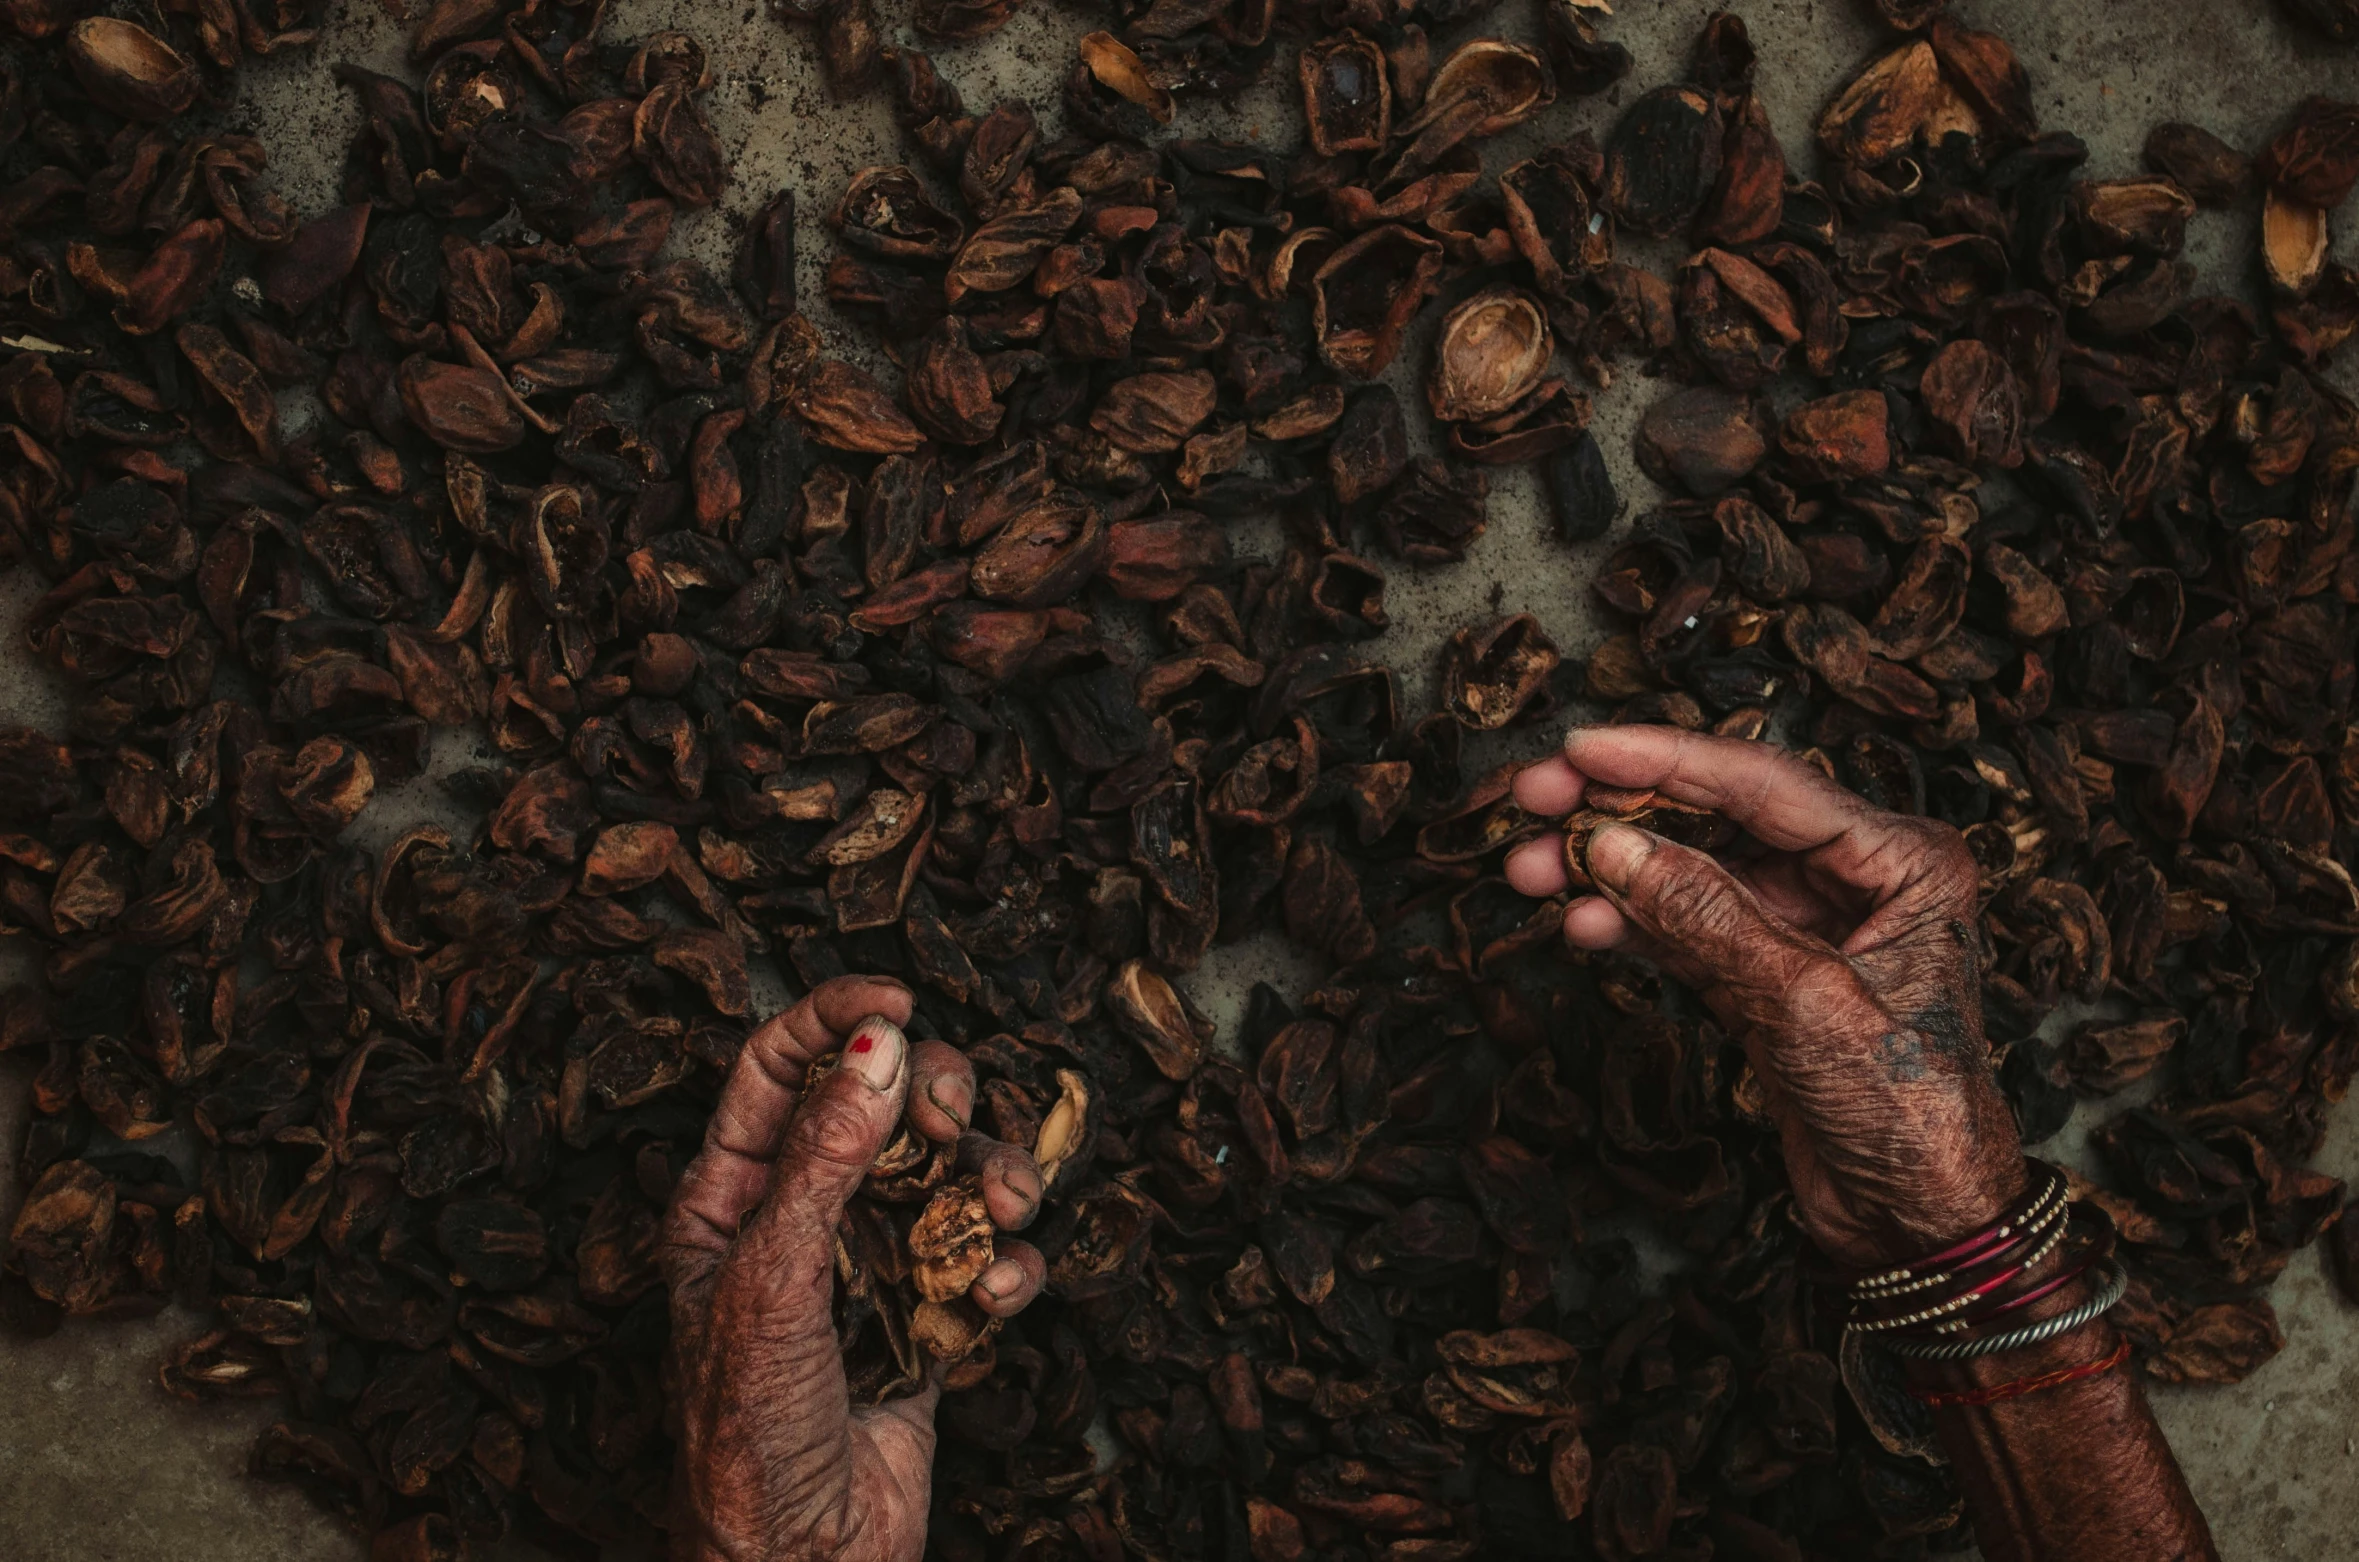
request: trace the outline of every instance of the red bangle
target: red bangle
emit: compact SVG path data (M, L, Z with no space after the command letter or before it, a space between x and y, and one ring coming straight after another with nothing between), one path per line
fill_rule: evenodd
M1972 1321L1982 1324L2035 1302L2061 1289L2111 1256L2116 1242L2117 1230L2111 1218L2101 1206L2087 1206L2101 1218L2103 1228L2098 1238L2061 1272L2046 1282L2032 1287L1986 1309Z
M2037 1178L1992 1224L1934 1254L1873 1274L1853 1277L1848 1284L1851 1298L1856 1302L1892 1301L1943 1284L1961 1270L1984 1265L2021 1241L2026 1222L2038 1220L2055 1202L2070 1197L2065 1177L2050 1164L2027 1159L2027 1167L2045 1176Z
M2129 1343L2125 1338L2104 1358L2077 1366L1975 1390L1955 1392L1933 1392L1909 1388L1908 1393L1932 1409L1984 1406L2033 1394L2106 1373L2121 1365L2131 1352Z
M2061 1178L2051 1180L2041 1208L2000 1228L2008 1233L1999 1243L1955 1269L1930 1269L1877 1296L1854 1289L1846 1326L1867 1334L1932 1327L1933 1332L1955 1332L1989 1309L1991 1297L2022 1281L2044 1263L2068 1233L2073 1206L2066 1202Z

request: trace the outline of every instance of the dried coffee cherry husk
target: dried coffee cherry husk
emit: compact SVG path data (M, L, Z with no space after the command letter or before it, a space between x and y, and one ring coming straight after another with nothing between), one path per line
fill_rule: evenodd
M980 1177L970 1176L937 1190L909 1232L909 1249L914 1261L913 1280L919 1294L928 1303L946 1303L963 1296L993 1260L993 1223L982 1194Z
M1170 124L1176 110L1171 92L1156 82L1137 52L1107 32L1092 32L1079 39L1080 62L1066 84L1065 99L1068 111L1076 114L1087 128L1105 136L1144 139L1157 127Z
M89 17L75 24L67 35L64 52L76 78L94 102L113 112L138 121L163 122L191 109L199 95L200 79L195 65L168 44L137 24L108 17Z
M2272 189L2295 201L2325 210L2336 208L2359 183L2359 104L2311 96L2298 103L2289 118L2254 161L2254 172Z
M1544 701L1546 688L1561 659L1557 650L1531 615L1518 615L1483 628L1459 630L1445 648L1443 662L1443 700L1449 711L1472 730L1489 730L1502 727L1525 715L1536 701Z
M1558 535L1567 542L1591 542L1603 536L1619 516L1623 504L1614 486L1601 449L1593 435L1586 431L1544 459L1543 472L1550 499L1552 516Z
M1435 416L1451 423L1491 418L1513 406L1537 385L1548 366L1554 347L1546 316L1538 301L1517 288L1498 288L1474 295L1444 317L1436 344L1434 365L1427 379L1427 398Z
M1750 473L1769 451L1750 400L1742 395L1708 388L1690 388L1657 401L1643 417L1636 441L1636 451L1641 467L1665 484L1677 484L1700 497L1716 496Z
M1321 356L1338 371L1363 381L1380 375L1397 354L1407 325L1437 286L1442 264L1442 245L1402 225L1390 224L1374 228L1336 250L1319 268L1312 282L1314 329Z
M1382 50L1367 36L1349 28L1307 45L1300 51L1298 67L1309 137L1314 150L1322 157L1334 157L1347 152L1381 150L1391 134L1392 93L1391 72Z
M1499 175L1500 195L1516 250L1532 268L1542 292L1559 293L1582 275L1601 269L1612 257L1612 224L1600 207L1597 190L1605 166L1583 136L1567 146L1549 148Z
M1719 107L1710 94L1693 87L1662 87L1644 94L1625 112L1606 141L1605 198L1620 223L1633 232L1664 238L1686 227L1703 208L1720 176L1725 134Z
M1415 114L1400 127L1408 142L1397 155L1391 177L1395 182L1438 163L1446 153L1463 142L1496 135L1532 117L1555 99L1555 82L1544 61L1530 48L1495 38L1473 40L1459 47L1434 75Z
M961 223L936 205L916 176L905 166L865 169L851 180L831 219L841 242L880 258L899 261L948 261L965 236Z
M2260 229L2261 257L2265 273L2272 286L2295 299L2308 295L2325 274L2330 243L2326 211L2283 194L2272 186L2264 198Z
M1586 866L1588 843L1597 830L1609 824L1626 824L1645 829L1679 845L1706 852L1722 850L1738 838L1735 826L1713 811L1677 802L1649 790L1623 790L1592 785L1584 795L1583 806L1561 825L1564 856L1571 883L1577 891L1595 888Z

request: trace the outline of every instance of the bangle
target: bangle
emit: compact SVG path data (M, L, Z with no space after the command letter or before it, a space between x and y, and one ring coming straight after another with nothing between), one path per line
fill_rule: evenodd
M2117 1236L2117 1229L2111 1217L2099 1206L2085 1206L2099 1218L2102 1228L2097 1238L2052 1278L2027 1288L1985 1309L1974 1319L1949 1320L1937 1326L1933 1332L1953 1333L1974 1323L1986 1324L1994 1319L2039 1301L2087 1273L2112 1255ZM2034 1267L2036 1260L2025 1269Z
M1878 1299L1896 1299L1920 1285L1946 1284L1951 1288L1904 1313L1870 1316L1862 1311L1867 1299L1854 1293L1854 1307L1847 1321L1852 1328L1871 1333L1931 1325L1946 1333L1965 1326L1967 1320L1953 1317L2040 1266L2062 1242L2069 1228L2070 1206L2058 1201L2024 1222L2006 1242L1956 1272L1936 1272L1907 1287L1884 1292Z
M1860 1302L1889 1300L1941 1285L1955 1277L1946 1266L1970 1267L1985 1261L2020 1240L2027 1226L2043 1224L2051 1205L2061 1204L2066 1186L2064 1176L2052 1166L2031 1162L2047 1174L2001 1216L1994 1224L1926 1258L1856 1280L1849 1289L1853 1299Z
M2038 1344L2078 1329L2097 1319L2121 1300L2128 1287L2128 1274L2118 1261L2108 1257L2097 1271L2102 1276L2097 1294L2078 1308L2002 1334L1951 1340L1925 1340L1909 1336L1893 1336L1882 1341L1888 1351L1909 1359L1940 1362L1965 1360Z
M1906 1392L1932 1409L1979 1407L2029 1395L2107 1373L2123 1363L2131 1353L2129 1343L2125 1338L2105 1357L2077 1366L1975 1390L1954 1392L1935 1392L1909 1387Z

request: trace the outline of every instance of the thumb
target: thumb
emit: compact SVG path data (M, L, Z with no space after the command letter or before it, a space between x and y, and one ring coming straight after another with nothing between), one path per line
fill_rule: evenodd
M839 1065L807 1091L784 1136L772 1189L751 1228L758 1245L829 1249L847 1203L863 1181L900 1120L908 1088L908 1042L898 1026L874 1014L858 1023L846 1042Z
M1749 1018L1761 1019L1784 1008L1792 986L1814 967L1837 957L1832 949L1767 911L1750 891L1712 857L1633 826L1611 825L1599 829L1588 842L1585 865L1599 890L1648 937L1649 953L1690 985L1722 995Z
M941 1394L941 1372L937 1365L920 1391L855 1413L854 1420L866 1433L870 1443L878 1452L883 1473L895 1483L907 1511L923 1514L929 1506L930 1479L936 1442L935 1416Z
M714 1284L707 1358L699 1369L705 1427L702 1454L681 1461L691 1481L702 1484L695 1506L746 1512L746 1535L784 1515L801 1523L845 1509L856 1481L848 1386L830 1305L837 1231L845 1209L899 1119L908 1087L908 1044L898 1025L873 1014L854 1027L836 1066L804 1090L780 1142L774 1178L763 1204L746 1220Z

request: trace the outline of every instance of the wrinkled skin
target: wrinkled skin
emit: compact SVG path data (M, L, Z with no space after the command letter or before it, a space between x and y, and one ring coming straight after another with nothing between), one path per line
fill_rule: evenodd
M852 1410L830 1312L834 1234L846 1204L901 1120L937 1143L960 1139L962 1165L982 1175L985 1200L999 1229L1021 1229L1037 1214L1044 1185L1028 1153L968 1132L976 1080L962 1056L942 1042L906 1043L910 993L889 980L850 976L828 982L753 1033L736 1061L698 1156L683 1176L667 1221L662 1256L671 1292L680 1452L674 1498L674 1557L752 1562L916 1562L924 1550L938 1388L867 1410ZM1003 1238L969 1297L991 1315L1012 1316L1040 1292L1046 1264L1031 1245ZM810 1066L840 1049L843 1062L805 1093Z
M1844 1266L1868 1271L1917 1258L1991 1222L2027 1183L2019 1136L1992 1077L1978 1007L1976 872L1959 836L1944 824L1880 811L1774 746L1662 728L1628 727L1574 731L1560 754L1519 774L1514 794L1526 809L1554 818L1572 811L1590 784L1647 789L1719 812L1747 833L1747 848L1714 858L1623 825L1590 836L1584 865L1603 893L1573 899L1564 916L1565 937L1575 948L1640 952L1700 991L1745 1049L1778 1127L1798 1215L1818 1247ZM2069 1371L2073 1380L1978 1407L1953 1403L1931 1414L1990 1562L2196 1562L2217 1556L2204 1521L2132 1374L2097 1369L2121 1339L2103 1319L2040 1344L1953 1364L1907 1363L1912 1382L1954 1393ZM1516 848L1506 872L1524 893L1555 896L1568 886L1562 845L1552 836ZM2085 1277L2034 1303L2023 1319L2050 1318L2093 1295Z
M1551 819L1573 811L1589 783L1647 789L1721 813L1749 835L1748 849L1719 860L1627 825L1602 828L1590 840L1586 864L1602 893L1574 899L1564 915L1565 938L1578 949L1631 949L1697 989L1745 1049L1777 1123L1799 1215L1821 1250L1848 1267L1871 1270L1936 1249L1991 1220L2025 1185L2017 1127L1992 1075L1978 1007L1976 869L1958 833L1940 822L1879 811L1808 765L1766 744L1652 727L1577 729L1559 756L1525 769L1513 783L1519 804ZM1552 835L1517 848L1506 865L1510 882L1527 895L1558 895L1568 884L1559 841Z

